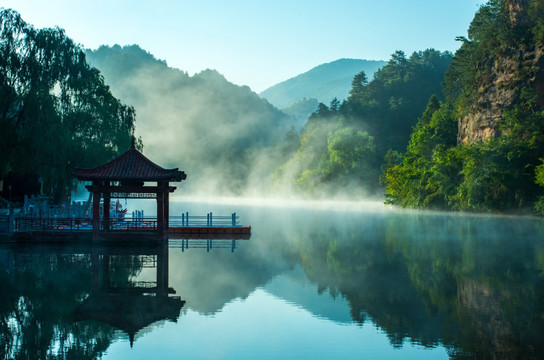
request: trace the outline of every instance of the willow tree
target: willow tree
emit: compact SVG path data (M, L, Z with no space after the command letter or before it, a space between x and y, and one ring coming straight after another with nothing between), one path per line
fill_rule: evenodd
M0 129L0 179L5 178L10 172L19 176L33 176L40 179L44 193L60 201L71 185L71 168L76 167L90 167L109 160L129 147L134 131L135 114L133 108L124 105L114 97L98 70L88 65L82 48L74 43L61 28L37 29L23 21L18 13L9 9L0 9Z

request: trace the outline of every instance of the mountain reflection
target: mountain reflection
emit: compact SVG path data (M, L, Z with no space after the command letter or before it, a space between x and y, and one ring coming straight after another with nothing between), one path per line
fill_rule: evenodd
M540 341L544 325L544 225L541 219L513 217L391 212L373 213L325 212L305 210L278 210L272 220L266 209L252 214L251 223L259 225L250 242L239 247L236 256L226 252L218 253L211 257L203 253L184 254L176 253L171 256L174 267L182 273L189 272L197 276L179 279L175 276L172 280L187 298L189 307L203 314L213 314L235 299L246 298L257 288L262 288L319 316L338 322L340 312L332 302L347 302L352 321L361 324L369 320L386 333L392 346L400 348L406 341L427 347L445 346L451 358L539 358L544 352L544 344ZM315 294L328 294L319 298L304 295L303 284L296 289L278 288L274 279L302 268L307 281L315 285Z
M442 215L392 214L387 216L367 214L363 217L344 217L344 222L332 222L344 226L319 225L319 217L307 224L306 230L293 235L293 242L299 253L299 261L310 280L316 284L319 290L341 295L348 301L353 320L361 324L368 319L386 332L393 346L401 347L404 341L431 347L441 344L447 347L451 358L524 358L537 358L544 354L544 345L541 340L544 327L544 243L542 239L543 225L541 220L502 217L473 217Z
M387 335L391 346L401 348L408 342L428 347L445 346L451 358L517 358L528 359L541 357L544 352L541 336L544 330L544 225L541 219L390 212L329 212L305 210L277 210L272 219L268 208L251 212L251 222L255 230L250 241L205 244L173 242L170 247L132 249L85 247L80 248L4 246L0 251L0 333L0 358L100 358L118 337L116 330L123 330L132 341L139 330L161 320L179 321L177 327L187 326L179 312L191 310L210 319L236 299L245 299L260 289L305 309L318 317L344 324L352 322L365 326L371 322ZM236 323L228 323L231 330L236 331Z

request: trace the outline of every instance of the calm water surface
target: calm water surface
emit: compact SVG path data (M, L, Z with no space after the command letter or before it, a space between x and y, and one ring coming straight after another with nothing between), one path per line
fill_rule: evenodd
M0 358L35 359L55 358L78 359L291 359L421 359L474 358L527 359L544 358L544 221L534 218L425 213L397 211L375 204L294 203L287 206L178 200L171 204L171 216L180 213L228 215L236 210L243 223L253 225L250 240L206 242L172 240L169 247L145 247L39 246L0 244ZM153 215L153 201L133 201L128 204L129 209L144 209L146 215Z

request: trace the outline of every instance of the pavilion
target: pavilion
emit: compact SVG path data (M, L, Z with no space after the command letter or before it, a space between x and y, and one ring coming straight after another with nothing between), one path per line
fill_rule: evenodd
M130 149L110 162L92 169L74 169L73 174L79 181L92 181L92 185L85 186L93 195L92 212L92 226L93 230L92 239L96 241L112 235L112 223L109 212L111 199L127 198L148 199L156 199L157 207L157 220L153 236L160 242L167 239L169 224L169 194L175 191L176 187L168 185L172 182L180 182L186 179L186 173L177 169L165 169L154 163L136 149L133 141ZM103 220L100 219L100 202L103 197ZM157 185L146 185L150 182ZM133 231L131 235L136 235Z

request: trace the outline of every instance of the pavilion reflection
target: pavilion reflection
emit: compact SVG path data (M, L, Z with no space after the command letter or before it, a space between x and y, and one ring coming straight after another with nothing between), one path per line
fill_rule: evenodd
M136 333L156 322L165 320L176 322L185 303L179 296L172 296L177 292L168 285L168 259L169 251L168 244L158 246L128 247L93 247L91 253L92 285L92 292L75 311L74 317L75 321L93 320L108 324L126 333L129 338L132 347ZM155 270L156 275L154 281L139 281L130 274L136 269L141 270L145 268Z
M21 324L0 333L13 346L8 352L15 358L17 353L24 352L39 354L48 353L61 338L71 338L75 344L62 343L66 346L77 348L93 348L93 338L104 340L97 344L108 346L115 338L114 329L127 333L132 347L135 336L139 331L159 321L177 322L184 302L169 285L169 248L167 243L159 245L140 244L122 245L95 245L87 243L52 243L46 244L0 243L0 275L0 288L4 289L0 297L0 321ZM20 345L16 340L25 334L34 334L38 338ZM43 331L37 332L32 330L32 324L38 324ZM31 308L26 308L26 303L36 304ZM25 315L15 317L19 313Z
M55 238L14 242L8 241L0 242L0 322L10 326L0 329L0 358L18 358L22 354L29 354L26 358L64 358L58 354L78 354L75 358L98 358L124 332L130 340L131 347L137 338L153 328L159 322L177 322L185 303L170 284L169 263L170 251L188 251L200 253L212 251L231 252L238 248L241 237L225 237L212 239L196 238L172 239L159 245L133 238L115 243L97 244Z

